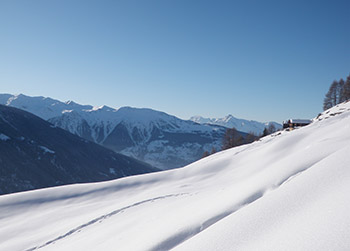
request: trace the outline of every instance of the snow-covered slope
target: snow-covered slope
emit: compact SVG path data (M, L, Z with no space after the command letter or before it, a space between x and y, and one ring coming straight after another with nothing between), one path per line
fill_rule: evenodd
M40 97L31 97L20 94L18 95L0 94L0 104L11 106L28 111L54 124L79 136L109 148L115 151L141 160L161 169L169 169L184 166L200 158L204 151L211 151L213 147L217 149L221 149L222 138L225 131L224 127L212 125L202 125L189 121L182 120L166 113L144 108L143 109L127 107L116 109L106 106L98 107L94 107L87 105L80 105L72 101L62 102L50 98Z
M349 198L350 186L350 102L335 107L321 115L308 126L291 131L278 132L253 143L217 153L183 168L158 173L126 178L108 182L60 187L9 195L0 196L0 250L171 250L322 250L348 250L350 246L350 202Z
M261 122L250 120L240 119L235 117L231 115L228 115L222 118L206 118L199 116L194 116L189 119L192 121L202 124L207 124L218 125L223 126L229 128L236 128L236 130L243 132L249 133L253 133L256 135L260 135L263 133L264 129L269 127L271 124L277 129L281 129L282 125L278 123L274 122Z

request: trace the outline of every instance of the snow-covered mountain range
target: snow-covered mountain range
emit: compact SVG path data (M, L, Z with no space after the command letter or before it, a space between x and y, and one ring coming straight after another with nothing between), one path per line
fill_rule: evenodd
M86 139L95 142L111 149L115 151L146 162L156 167L163 169L169 169L184 166L200 158L205 150L211 152L212 148L221 149L222 139L226 128L214 125L203 125L190 121L182 120L174 116L169 115L163 112L142 108L123 107L119 109L115 109L107 106L95 107L88 105L81 105L72 101L62 102L54 99L42 97L31 97L20 94L21 95L0 94L0 104L11 106L28 111L52 123L57 126Z
M132 175L147 173L155 171L159 171L147 164L134 159L114 152L97 144L81 138L53 125L42 119L28 112L12 107L0 105L0 194L10 193L54 186L76 183L104 181Z
M192 121L202 124L206 124L219 125L228 128L234 128L239 131L247 133L253 133L256 135L260 135L263 133L264 129L270 127L268 126L273 125L276 129L277 130L282 128L282 125L276 122L257 122L259 121L240 119L235 117L231 115L228 115L222 118L206 118L199 116L194 116L189 119Z
M350 246L350 202L349 198L350 184L350 102L334 107L318 116L311 125L290 131L284 130L265 137L251 144L234 148L211 155L183 168L161 172L125 178L113 181L92 184L74 185L0 196L0 250L18 251L23 250L124 250L184 250L189 251L218 250L222 251L231 250L291 250L348 250Z

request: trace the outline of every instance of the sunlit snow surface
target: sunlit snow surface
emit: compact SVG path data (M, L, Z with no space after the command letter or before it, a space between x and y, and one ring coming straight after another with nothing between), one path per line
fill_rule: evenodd
M65 186L9 195L0 196L0 250L127 250L242 250L350 250L350 102L333 108L320 116L309 126L290 131L278 132L252 144L217 153L181 169L126 178L108 182Z

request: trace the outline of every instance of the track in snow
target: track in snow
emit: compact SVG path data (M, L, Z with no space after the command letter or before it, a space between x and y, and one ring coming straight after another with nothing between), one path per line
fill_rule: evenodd
M88 227L96 223L100 223L105 220L119 213L123 212L128 209L139 206L143 204L160 200L166 199L172 197L176 197L185 195L189 195L185 193L181 193L179 194L174 194L166 195L146 200L135 203L129 206L124 207L113 211L109 213L96 218L71 230L64 234L56 238L46 242L45 244L31 248L30 248L25 251L31 251L40 249L56 242L57 241L61 240L75 233L79 232Z

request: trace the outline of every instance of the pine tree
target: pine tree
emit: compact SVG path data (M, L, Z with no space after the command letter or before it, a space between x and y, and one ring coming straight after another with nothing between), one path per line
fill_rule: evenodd
M231 148L235 146L237 146L237 142L236 142L238 137L238 133L236 129L234 128L228 128L225 133L224 135L222 147L223 150Z
M253 132L249 132L246 137L245 142L247 143L251 143L253 142L258 138Z
M269 132L267 128L265 126L265 128L262 135L263 137L269 135Z
M326 94L324 99L323 106L323 110L327 110L333 106L332 99L330 89Z
M268 130L268 134L271 134L277 131L275 125L271 123L270 125L269 123Z
M338 83L336 91L337 92L336 96L337 94L337 104L341 103L345 101L344 90L345 81L341 78Z
M326 110L342 102L350 100L350 75L349 75L346 80L340 79L338 83L338 81L334 80L325 96L323 104L323 109Z
M202 155L202 158L208 157L210 154L208 151L204 151Z
M339 103L339 92L340 94L339 87L340 86L339 83L335 80L334 80L329 89L329 90L326 95L324 101L323 105L323 109L326 110L334 106Z
M338 83L337 81L333 81L333 82L330 88L331 94L332 106L335 106L336 105L338 100L337 93Z
M342 89L342 95L343 101L347 101L350 100L350 73L346 80Z
M244 137L240 135L241 136L237 136L239 137L237 138L235 146L239 146L245 144L245 140Z

